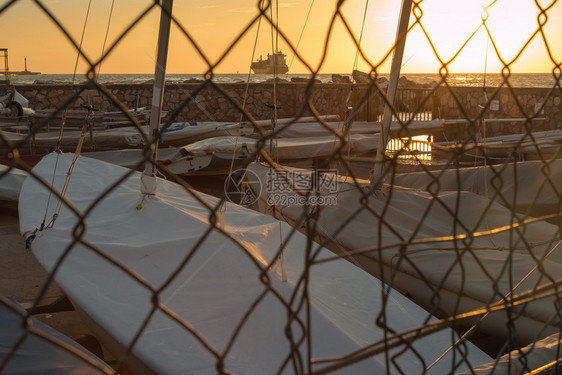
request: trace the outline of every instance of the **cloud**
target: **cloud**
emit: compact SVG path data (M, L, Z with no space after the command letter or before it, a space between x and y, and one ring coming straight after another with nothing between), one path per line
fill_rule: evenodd
M237 13L255 13L259 11L259 10L256 5L256 7L233 8L227 9L226 8L226 12ZM297 2L292 2L288 3L283 3L279 5L279 8L297 8L301 6L301 3Z
M295 8L301 6L301 4L296 2L291 2L293 3L283 3L278 6L281 8Z
M244 8L233 8L225 10L228 12L235 13L257 13L259 10L257 8L253 8L248 7Z
M198 23L189 25L189 29L201 29L214 28L216 25L216 23L212 22L207 22L205 23Z

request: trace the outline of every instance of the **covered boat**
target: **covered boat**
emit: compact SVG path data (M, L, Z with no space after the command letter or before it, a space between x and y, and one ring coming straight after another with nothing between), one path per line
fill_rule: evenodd
M519 294L539 295L541 288L554 288L554 292L544 298L529 301L516 307L505 307L496 312L464 321L465 326L475 325L477 329L501 340L513 339L523 346L561 330L562 323L559 317L557 285L555 281L562 277L562 254L559 226L519 215L484 196L465 191L422 191L389 184L374 192L369 191L369 181L340 177L327 174L316 174L317 188L312 189L310 182L290 185L311 173L287 167L278 172L269 166L253 163L249 169L259 177L245 185L260 196L255 205L259 211L274 214L300 228L300 224L312 209L315 214L315 231L308 234L338 254L358 262L362 267L399 290L406 292L415 302L431 311L438 311L448 317L510 303ZM276 191L282 191L284 196L262 187L277 184Z
M44 375L89 375L112 374L114 370L99 358L68 337L33 317L12 297L0 295L0 372L4 375L19 375L23 374Z
M20 228L40 263L50 272L100 339L118 357L123 354L127 365L138 373L176 374L229 372L242 374L301 373L327 368L338 369L340 373L420 373L429 368L429 373L441 374L468 369L476 364L489 362L490 358L468 342L457 342L458 336L449 328L422 333L421 328L436 319L396 291L383 286L380 281L343 259L327 260L332 254L272 217L232 204L225 204L223 212L219 200L165 180L158 180L158 193L146 196L139 191L140 173L93 159L78 157L62 207L52 224L41 226L45 213L51 218L56 206L48 203L51 191L43 181L53 181L54 192L62 189L74 156L50 154L32 169L35 177L26 179L20 195Z

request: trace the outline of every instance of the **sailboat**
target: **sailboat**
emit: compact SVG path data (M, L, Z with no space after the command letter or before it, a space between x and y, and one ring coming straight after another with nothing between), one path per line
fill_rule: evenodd
M467 159L483 158L496 162L503 162L514 159L523 161L530 160L548 160L556 158L560 158L561 151L560 142L562 139L562 131L558 129L553 130L538 131L520 134L511 134L492 137L488 137L481 139L477 143L473 142L468 142L462 146L467 149L464 154ZM437 146L453 146L458 145L454 142L436 142ZM444 153L438 149L437 153Z
M26 323L23 323L28 313L13 297L0 296L0 348L0 372L5 375L16 374L78 374L89 375L108 374L112 372L111 367L68 337L33 317L27 317ZM17 348L16 352L11 352L11 348Z
M437 171L417 172L405 174L396 174L393 178L393 184L417 190L428 191L431 185L438 183L441 191L465 191L484 196L501 204L518 213L534 217L540 217L550 215L552 220L556 218L560 210L559 204L562 182L562 159L554 159L553 160L516 162L502 164L456 169L449 169Z
M178 147L210 137L228 135L234 135L240 132L243 135L250 134L254 131L252 125L229 122L178 122L169 124L162 130L161 143L167 147ZM149 126L142 126L140 130L135 127L130 126L111 129L103 129L92 132L91 139L95 146L102 149L115 149L135 147L142 147L147 145L147 134L149 134ZM61 136L59 131L37 133L32 138L27 134L23 134L4 131L3 135L12 142L19 142L23 147L29 145L38 150L49 150L59 144L62 149L68 151L75 147L82 134L80 130L67 131Z
M352 134L346 140L346 146L342 145L339 137L334 135L328 136L305 137L297 138L280 138L273 140L269 139L263 142L263 148L269 156L281 162L304 167L311 167L320 160L326 159L335 153L338 149L347 150L353 153L367 153L376 149L372 146L376 144L377 134ZM249 159L260 155L258 145L260 140L255 138L232 136L224 136L206 139L184 146L183 150L190 154L209 154L212 158L208 166L200 170L197 174L229 174L233 170L249 163Z
M466 313L508 300L518 294L530 291L536 292L540 285L559 279L562 274L562 255L559 226L536 220L525 223L523 215L514 215L511 210L480 195L460 190L435 193L387 184L375 194L369 193L370 182L324 174L325 181L337 181L335 189L319 181L319 190L311 193L311 202L329 202L329 204L311 204L317 211L315 239L339 255L352 258L374 275L400 290L405 291L417 303L430 311L437 309L448 316ZM484 319L471 320L468 324L477 324L481 331L500 339L510 336L525 346L536 339L560 331L562 323L557 317L558 311L556 293L550 297L528 303L512 310L512 330L505 325L506 311L490 314ZM273 199L268 191L256 183L249 183L247 187L261 193L254 206L258 211L274 214L295 226L306 212L308 206L298 199L299 193L288 184L278 189L286 195L283 199ZM271 186L271 180L284 182L282 173L278 179L271 176L277 172L268 165L251 164L249 169L263 185ZM308 172L291 168L282 168L286 176L306 176Z
M312 249L306 237L273 218L233 204L227 204L225 216L213 226L209 209L219 205L218 199L195 192L186 192L180 185L158 179L158 194L148 198L138 190L140 173L92 159L79 157L76 163L66 202L52 228L39 230L45 209L50 217L55 209L54 205L46 206L50 191L34 178L26 179L20 195L20 229L31 244L32 251L47 271L54 272L57 282L105 345L118 356L131 348L128 366L141 366L142 370L162 374L194 371L213 372L220 366L235 373L253 373L292 372L293 366L310 366L313 358L344 356L381 340L392 331L403 332L434 318L396 291L390 291L385 305L381 299L384 288L380 282L344 259L314 264L332 253L322 249ZM400 368L408 373L419 372L451 347L452 332L448 328L385 354L391 356L405 350L398 360ZM72 163L73 155L49 154L32 171L43 180L51 179L54 167L58 165L53 187L60 190L66 178L66 168ZM350 373L385 371L384 354L371 357L349 368ZM470 344L463 342L469 363L483 363L490 359ZM452 370L455 348L432 369L436 374ZM385 310L388 314L387 328L380 328L374 323ZM84 214L84 234L75 240L72 235ZM284 261L275 266L281 254ZM295 310L296 315L287 314L288 310ZM287 337L288 327L293 333Z
M15 168L11 168L0 163L0 201L12 201L14 202L18 200L20 190L23 183L28 174L22 170Z

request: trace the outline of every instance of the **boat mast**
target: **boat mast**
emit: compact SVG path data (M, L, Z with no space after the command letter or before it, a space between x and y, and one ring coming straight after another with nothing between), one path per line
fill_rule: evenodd
M378 188L382 186L384 182L383 169L384 155L389 139L390 127L392 119L392 111L391 106L394 106L395 97L398 85L406 40L412 4L412 0L403 0L402 3L396 37L395 47L392 60L390 78L387 93L388 103L385 104L385 108L383 116L383 122L378 143L374 169L371 178L371 185Z
M165 82L165 75L167 59L173 0L163 0L162 5L158 41L157 55L150 120L148 139L153 141L157 138L160 124ZM157 155L157 141L149 151L149 157L146 162L144 171L141 177L141 192L144 194L154 195L156 192L155 164Z

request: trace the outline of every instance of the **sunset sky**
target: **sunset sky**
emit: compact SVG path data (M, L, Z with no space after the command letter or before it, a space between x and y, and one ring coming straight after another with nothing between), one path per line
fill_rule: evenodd
M0 14L3 35L0 47L9 49L10 70L23 70L24 57L27 57L28 69L48 73L73 73L77 52L62 33L32 0L20 0ZM204 52L211 63L215 63L233 41L258 13L256 0L174 0L173 14ZM482 22L482 9L493 0L424 0L419 3L423 12L421 22L442 60L450 60ZM279 0L279 26L295 47L302 32L298 50L313 69L317 69L323 50L329 23L334 12L336 0L316 0L311 9L312 0ZM511 61L536 30L539 11L533 0L499 0L489 8L488 26L500 54L505 61ZM153 73L160 9L153 9L125 38L102 65L101 73ZM381 63L394 42L401 0L370 0L361 45L373 65ZM259 34L256 22L215 69L215 73L248 73L257 34L254 60L272 51L272 31L269 24L261 22ZM487 41L486 31L482 27L449 66L451 72L483 72L488 48L487 72L499 72L501 65L492 43ZM402 73L437 73L440 64L420 26L415 26L408 36ZM342 22L338 18L328 43L328 55L320 73L352 73L356 50ZM208 66L179 29L173 26L169 52L168 73L204 73ZM91 59L101 56L112 0L92 0L82 48ZM89 0L41 0L64 26L79 44ZM551 72L554 65L549 56L541 34L534 37L512 67L513 72ZM152 0L115 0L107 45L111 44L138 15L151 4ZM554 59L560 63L562 58L562 2L558 1L547 13L548 19L544 28L545 36ZM355 35L359 38L366 0L348 0L341 10ZM290 73L308 73L308 69L296 59L291 64ZM279 47L287 56L288 64L293 60L293 54L285 42L279 38ZM379 72L388 72L390 59L386 59ZM78 67L77 74L86 73L86 66L82 61ZM358 65L360 70L370 70L361 58ZM0 0L0 7L7 5L9 0ZM539 1L546 8L552 1ZM310 8L310 16L304 26Z

